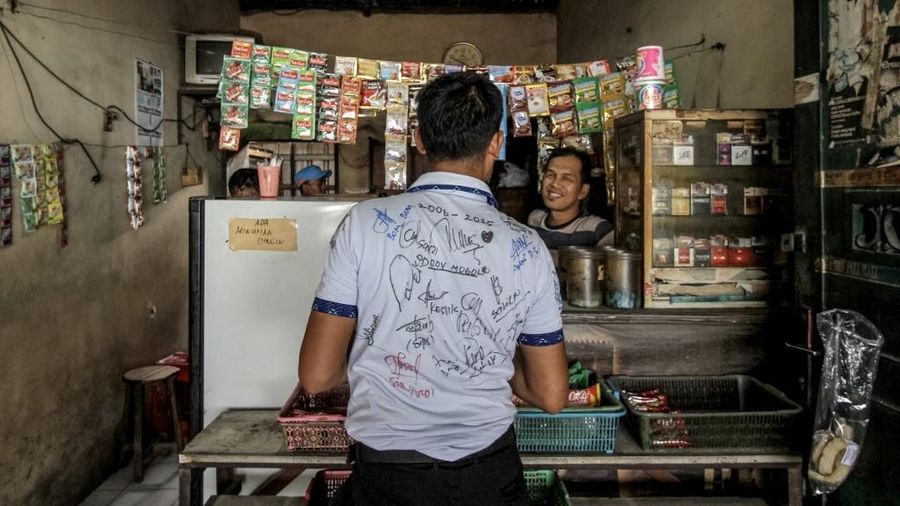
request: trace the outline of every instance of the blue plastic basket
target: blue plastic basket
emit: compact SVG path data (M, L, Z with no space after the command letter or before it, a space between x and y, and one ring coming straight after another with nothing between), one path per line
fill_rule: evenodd
M559 414L551 415L535 408L519 408L516 416L515 427L517 438L517 447L521 453L613 453L616 443L619 421L626 411L619 399L613 395L611 389L601 380L601 406L594 408L565 408Z

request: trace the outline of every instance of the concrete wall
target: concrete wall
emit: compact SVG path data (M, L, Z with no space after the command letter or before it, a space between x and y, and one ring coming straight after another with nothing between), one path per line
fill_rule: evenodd
M128 369L148 364L187 345L188 197L207 193L210 172L218 175L217 163L197 134L187 136L194 156L204 169L204 185L181 189L180 177L185 147L167 148L169 202L157 205L145 200L146 226L133 232L127 223L124 148L88 147L103 173L102 182L91 184L92 169L78 147L67 146L65 165L69 246L59 248L60 226L47 226L29 235L23 234L17 198L14 211L14 246L0 251L0 373L0 470L0 504L76 504L119 465L126 391L120 375ZM21 5L21 14L2 13L0 20L51 68L84 93L103 104L116 104L130 113L134 110L134 58L139 57L165 68L165 117L176 117L176 90L182 74L178 35L166 30L192 30L189 19L203 19L199 29L238 29L238 1L159 1L43 0L40 5L113 20L123 25ZM134 127L119 119L110 133L102 132L102 111L76 97L40 69L23 51L19 51L44 116L61 134L94 144L117 145L134 143ZM55 140L34 116L23 81L4 42L0 42L0 118L0 142L38 143ZM133 32L152 41L41 19L30 14L111 30ZM175 124L167 123L164 132L165 144L176 144ZM146 196L153 187L145 178Z
M467 41L478 45L484 53L486 64L528 64L555 63L557 53L557 30L555 14L513 14L449 15L377 14L367 17L357 12L307 10L289 16L260 13L242 16L241 29L260 33L268 44L325 52L330 54L397 61L440 62L446 48L455 41ZM383 139L384 122L382 113L380 121L366 121L370 126L359 131L359 142L355 145L341 145L340 190L367 185L368 136Z
M613 58L634 53L635 49L645 45L678 46L698 42L705 33L707 47L719 42L726 44L725 52L709 51L678 59L674 63L684 107L713 108L793 107L793 9L791 0L633 0L626 2L619 0L561 0L558 15L559 62L576 62L599 57ZM668 51L667 58L684 54L690 49Z

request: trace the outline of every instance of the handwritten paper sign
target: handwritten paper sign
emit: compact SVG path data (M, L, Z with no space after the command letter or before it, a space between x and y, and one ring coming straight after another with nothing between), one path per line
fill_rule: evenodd
M234 251L243 250L288 251L297 251L297 223L296 219L278 218L230 218L229 223L229 248Z

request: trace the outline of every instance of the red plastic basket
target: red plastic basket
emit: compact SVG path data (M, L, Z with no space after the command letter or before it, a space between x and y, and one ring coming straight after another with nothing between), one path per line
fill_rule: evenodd
M353 471L350 470L322 470L317 472L309 483L305 494L306 506L327 506L337 491L349 477Z
M349 399L349 386L345 386L319 394L313 395L306 394L299 383L282 409L277 419L281 426L288 451L310 451L345 452L353 441L347 433L344 424L346 417L346 406Z

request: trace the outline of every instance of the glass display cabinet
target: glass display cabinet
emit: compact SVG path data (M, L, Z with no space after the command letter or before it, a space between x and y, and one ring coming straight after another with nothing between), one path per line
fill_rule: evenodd
M654 110L635 113L615 121L616 171L616 243L618 248L643 253L643 307L745 307L773 305L782 301L789 279L788 257L779 249L781 235L793 231L791 143L791 110Z

